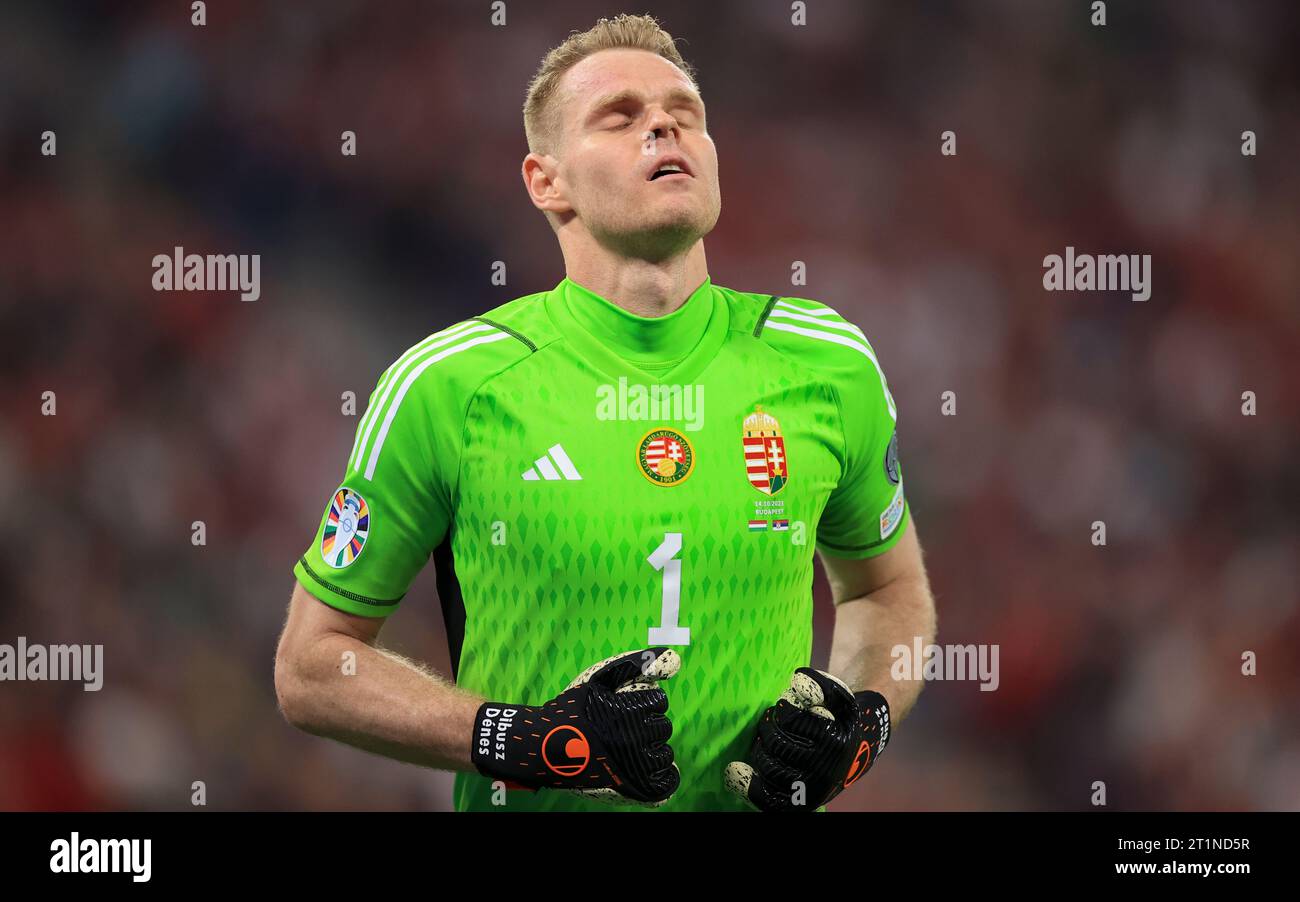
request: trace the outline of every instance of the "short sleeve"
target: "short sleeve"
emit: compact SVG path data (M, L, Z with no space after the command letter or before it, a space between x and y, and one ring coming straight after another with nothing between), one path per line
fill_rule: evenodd
M832 557L862 559L876 556L895 546L907 527L908 511L898 450L897 411L882 369L869 345L863 344L863 353L854 354L854 364L833 382L841 411L845 466L841 479L828 500L817 529L817 549Z
M450 422L446 413L435 421L432 402L431 374L417 382L418 372L399 359L381 377L358 424L353 446L342 480L328 499L313 542L293 568L296 577L308 592L326 604L355 615L381 617L394 613L407 590L447 532L451 519L451 491L459 458L460 424Z

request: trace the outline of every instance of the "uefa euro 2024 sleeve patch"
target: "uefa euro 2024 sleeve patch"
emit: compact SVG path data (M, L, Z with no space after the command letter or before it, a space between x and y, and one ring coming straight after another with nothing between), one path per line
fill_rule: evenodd
M334 496L329 507L320 547L322 558L327 565L336 569L347 567L357 558L365 546L370 524L370 512L367 504L360 494L346 487L341 487Z

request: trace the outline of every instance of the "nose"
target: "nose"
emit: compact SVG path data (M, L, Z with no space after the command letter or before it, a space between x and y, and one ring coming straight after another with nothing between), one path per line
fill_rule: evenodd
M675 118L661 107L656 107L651 111L647 130L644 135L645 139L648 143L670 135L675 143L679 140L679 126Z

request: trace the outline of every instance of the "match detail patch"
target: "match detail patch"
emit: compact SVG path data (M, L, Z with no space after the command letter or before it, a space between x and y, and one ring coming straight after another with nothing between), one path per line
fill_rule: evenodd
M901 520L904 509L904 499L903 486L899 483L892 500L885 510L880 515L879 520L881 537L882 541L888 538L896 528Z

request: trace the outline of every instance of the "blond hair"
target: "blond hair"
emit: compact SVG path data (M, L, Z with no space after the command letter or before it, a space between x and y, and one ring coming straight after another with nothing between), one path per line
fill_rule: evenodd
M558 107L554 102L560 80L566 72L583 59L601 50L623 48L644 50L657 54L680 68L695 87L695 72L678 51L673 37L650 15L634 15L623 13L612 19L602 18L586 32L574 32L562 43L548 52L529 85L523 109L526 138L530 152L545 154L554 151L560 129Z

